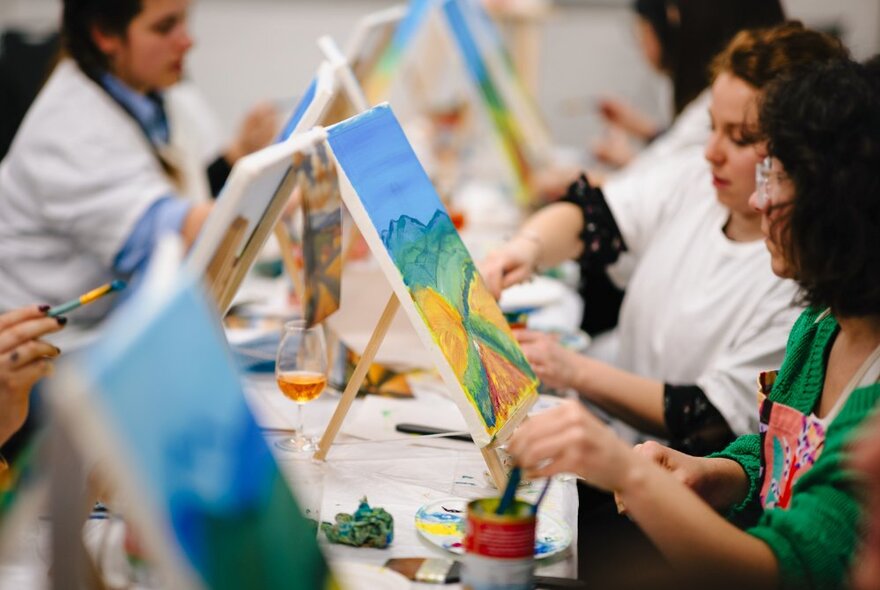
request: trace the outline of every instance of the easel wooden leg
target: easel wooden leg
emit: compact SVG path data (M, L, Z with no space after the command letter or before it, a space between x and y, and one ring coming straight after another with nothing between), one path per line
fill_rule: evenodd
M356 367L353 374L344 391L342 397L326 430L319 443L319 448L314 457L318 460L325 460L328 452L362 384L380 346L386 335L392 320L400 305L396 295L392 294Z
M248 223L243 217L237 217L230 225L217 251L208 266L206 273L208 288L215 301L218 305L227 286L228 280L236 261L236 253L240 247Z
M498 451L492 447L485 447L480 449L493 481L500 492L505 490L507 484L508 476L498 455Z

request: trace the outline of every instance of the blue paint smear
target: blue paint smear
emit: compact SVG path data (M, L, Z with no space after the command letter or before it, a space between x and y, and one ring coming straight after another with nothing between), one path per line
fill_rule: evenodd
M437 512L438 513L420 513L419 516L420 520L427 522L454 523L463 521L462 515L458 514L441 513Z
M539 556L547 554L556 551L559 545L554 540L550 538L546 538L542 539L538 538L535 543L535 556Z

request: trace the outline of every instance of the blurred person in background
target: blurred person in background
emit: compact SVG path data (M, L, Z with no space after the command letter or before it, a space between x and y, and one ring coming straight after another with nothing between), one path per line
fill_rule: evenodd
M236 159L269 143L277 131L277 116L268 106L256 109L222 155L211 163L196 121L201 119L190 96L177 92L193 42L188 27L190 0L64 0L62 12L61 40L63 55L28 112L0 169L0 310L10 310L36 300L55 305L117 278L129 280L145 268L155 243L164 232L177 232L191 245L211 208L211 195L219 190ZM87 327L103 319L109 303L99 302L78 312L74 322Z

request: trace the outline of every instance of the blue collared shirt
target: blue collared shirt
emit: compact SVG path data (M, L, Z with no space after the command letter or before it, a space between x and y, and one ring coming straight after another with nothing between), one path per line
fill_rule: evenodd
M139 220L127 240L114 259L114 271L125 276L138 275L145 269L156 244L161 236L170 232L180 233L185 219L193 204L176 197L173 193L159 197ZM159 93L141 94L135 91L111 74L105 72L100 78L101 85L137 122L141 126L150 142L157 148L168 143L170 138L170 129L162 98Z

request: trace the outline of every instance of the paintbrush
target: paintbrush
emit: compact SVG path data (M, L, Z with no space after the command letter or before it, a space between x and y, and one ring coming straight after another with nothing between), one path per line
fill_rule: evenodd
M511 470L506 487L496 510L496 514L501 515L505 514L509 509L513 503L516 491L521 479L521 471L520 467L516 466Z
M81 306L92 302L112 292L119 291L126 287L125 281L119 280L115 280L110 283L106 284L67 302L51 308L46 314L50 317L56 317L76 309Z
M531 511L533 515L537 514L539 507L546 495L552 481L552 477L548 477L546 482L544 486L537 499L533 505Z

